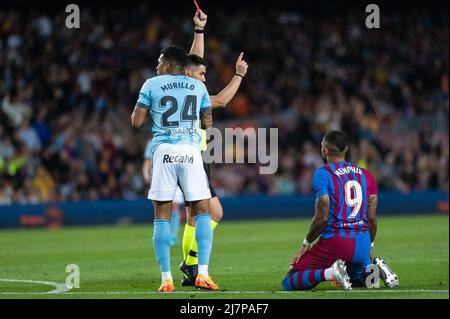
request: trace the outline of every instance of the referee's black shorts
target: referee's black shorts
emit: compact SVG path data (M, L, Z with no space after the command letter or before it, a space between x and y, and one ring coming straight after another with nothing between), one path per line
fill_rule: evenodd
M217 197L217 195L212 185L211 184L211 164L210 164L203 162L203 164L206 174L207 174L208 182L211 194L211 198Z

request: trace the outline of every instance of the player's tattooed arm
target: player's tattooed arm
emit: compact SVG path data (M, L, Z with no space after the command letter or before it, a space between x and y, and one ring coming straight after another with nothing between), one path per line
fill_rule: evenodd
M135 107L131 116L131 124L133 128L139 128L148 120L149 116L149 112L147 108L139 103L138 102L135 106Z
M201 127L203 129L213 128L213 121L211 108L210 110L204 111L203 111L200 113Z
M194 54L199 56L203 58L204 54L204 33L195 32L194 34L194 38L189 54ZM196 11L196 13L193 19L195 27L194 26L195 30L204 30L204 28L206 24L207 19L207 15L202 11Z
M330 200L329 195L323 195L316 198L315 205L315 214L312 220L309 231L306 238L311 244L320 235L323 229L326 225L328 220L330 205Z
M377 220L376 213L378 196L373 194L369 196L368 201L368 206L367 215L368 219L371 242L374 242L376 236L377 230Z

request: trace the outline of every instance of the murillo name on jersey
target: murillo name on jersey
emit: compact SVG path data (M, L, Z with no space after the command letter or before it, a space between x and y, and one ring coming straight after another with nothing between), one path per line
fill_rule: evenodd
M174 89L178 89L183 88L188 89L192 91L195 89L195 85L185 82L177 82L173 83L170 83L164 84L161 86L161 90L164 92Z

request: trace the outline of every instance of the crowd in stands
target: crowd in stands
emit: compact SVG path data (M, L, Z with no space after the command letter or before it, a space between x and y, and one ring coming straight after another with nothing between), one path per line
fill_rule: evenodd
M258 194L278 195L311 194L311 180L315 169L323 164L320 152L320 142L326 130L341 129L348 133L351 140L349 160L369 169L374 175L380 191L400 191L404 193L435 189L448 190L449 142L448 137L449 85L449 41L448 12L414 12L407 14L383 14L382 29L367 29L359 11L337 16L313 17L300 13L259 10L209 12L205 36L205 56L208 62L207 87L211 94L217 93L233 77L235 60L242 50L250 68L237 95L226 108L214 111L215 126L220 127L277 127L279 136L279 164L277 174L259 175L258 164L215 164L213 170L213 183L219 195ZM144 80L154 75L160 49L172 43L189 49L193 36L192 15L178 13L162 16L144 5L139 8L123 8L100 12L82 8L81 29L66 29L64 14L45 14L38 11L19 11L11 9L0 11L0 204L90 200L112 198L134 199L144 197L148 191L141 174L143 154L150 131L148 126L136 131L130 124L130 116Z

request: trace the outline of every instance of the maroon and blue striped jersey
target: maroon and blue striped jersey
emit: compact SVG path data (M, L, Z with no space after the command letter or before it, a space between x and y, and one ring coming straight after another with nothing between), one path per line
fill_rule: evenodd
M377 193L377 186L371 173L368 171L349 162L340 162L328 164L317 169L314 174L313 179L313 191L316 198L323 195L329 195L330 201L330 210L327 224L322 233L323 238L356 236L355 235L368 232L368 220L367 216L368 200L369 196Z

